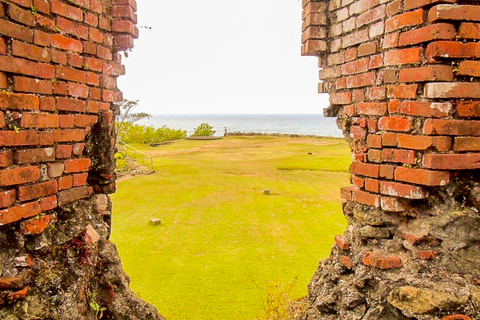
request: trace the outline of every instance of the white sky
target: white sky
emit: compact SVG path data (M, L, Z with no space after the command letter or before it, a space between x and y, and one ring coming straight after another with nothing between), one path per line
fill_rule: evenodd
M301 43L301 0L244 0L235 2L223 0L137 0L138 6L139 26L147 26L153 29L140 28L140 38L135 41L135 48L123 61L127 69L127 75L119 77L119 87L124 93L124 98L131 100L140 99L140 111L157 114L248 113L320 113L328 104L328 97L317 93L318 74L317 59L313 57L302 57L300 53Z

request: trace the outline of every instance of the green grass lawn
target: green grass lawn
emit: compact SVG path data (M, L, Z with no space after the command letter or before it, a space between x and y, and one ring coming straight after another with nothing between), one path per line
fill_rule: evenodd
M352 162L348 145L341 139L270 137L229 137L222 140L210 141L177 141L173 144L154 148L142 145L135 146L153 156L156 174L136 177L118 183L118 191L113 197L114 207L112 240L117 244L126 270L132 280L132 288L139 295L156 306L168 320L199 319L260 319L264 313L262 304L270 287L275 284L292 284L291 294L293 298L304 296L308 282L314 273L319 261L329 255L334 235L342 233L347 223L341 212L340 187L349 184L348 165ZM157 227L147 223L150 218L160 218L163 224ZM263 189L270 189L272 195L262 195Z

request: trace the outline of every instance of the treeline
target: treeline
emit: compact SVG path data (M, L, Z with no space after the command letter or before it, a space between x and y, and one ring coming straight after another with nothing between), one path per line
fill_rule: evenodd
M134 143L148 144L157 143L174 140L187 138L187 134L186 130L172 129L165 126L159 128L155 128L151 126L139 125L125 123L122 127L118 134L118 138L122 141L129 144Z

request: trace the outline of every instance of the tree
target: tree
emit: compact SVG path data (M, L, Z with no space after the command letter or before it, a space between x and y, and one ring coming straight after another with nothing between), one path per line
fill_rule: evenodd
M119 113L117 116L116 122L117 134L119 134L126 125L131 125L138 121L142 119L149 118L152 116L147 113L142 112L138 113L131 112L139 105L139 100L134 100L132 101L125 99L119 104Z
M214 135L216 131L214 131L212 126L211 126L207 123L201 123L199 127L195 129L194 136L212 136Z

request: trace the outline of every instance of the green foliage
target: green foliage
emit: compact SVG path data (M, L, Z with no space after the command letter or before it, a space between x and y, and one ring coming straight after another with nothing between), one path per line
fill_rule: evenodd
M118 152L115 154L116 164L116 169L122 171L127 171L128 169L128 164L126 160L126 152Z
M216 131L214 131L212 126L211 126L207 123L202 123L195 129L194 136L212 136L214 135Z
M134 144L135 148L152 156L157 173L147 176L140 176L118 183L117 193L112 196L114 206L112 238L117 245L126 270L132 280L132 287L141 297L154 304L168 320L194 319L198 320L221 319L247 320L285 315L288 300L284 293L295 299L307 295L306 288L321 259L328 256L333 244L335 234L342 234L347 222L341 212L340 187L350 184L348 167L351 161L351 154L347 143L340 139L265 137L226 137L222 140L206 141L180 140L173 144L156 147ZM159 218L162 222L162 228L147 227L150 218ZM263 189L271 189L271 196L263 195Z
M96 311L96 317L97 319L101 319L103 316L103 311L107 310L106 309L105 307L101 307L95 300L95 296L96 295L92 296L90 301L89 304L91 308L95 311Z
M147 144L158 143L180 139L186 138L186 130L172 129L165 126L159 128L155 128L151 126L138 125L130 124L124 124L122 131L119 132L119 139L124 142L128 144L136 143Z

